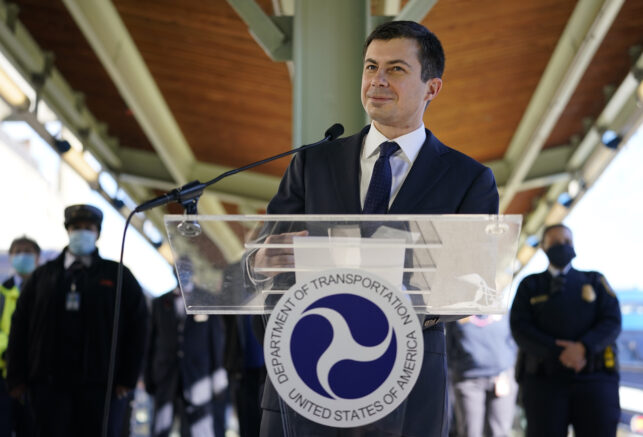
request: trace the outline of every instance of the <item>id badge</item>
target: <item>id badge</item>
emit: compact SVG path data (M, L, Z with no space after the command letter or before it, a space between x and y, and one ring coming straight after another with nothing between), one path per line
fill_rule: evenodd
M66 311L78 311L80 307L80 294L76 290L75 284L72 282L70 291L66 295Z

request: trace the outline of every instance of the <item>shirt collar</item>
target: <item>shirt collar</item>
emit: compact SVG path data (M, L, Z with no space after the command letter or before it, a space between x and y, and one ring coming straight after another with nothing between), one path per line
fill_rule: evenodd
M391 139L386 138L375 126L372 122L371 127L364 140L363 158L368 158L379 153L379 146L384 142L389 141L393 141L397 143L402 151L404 156L408 162L413 163L426 139L426 131L423 123L415 130L399 137Z
M76 256L66 249L65 253L64 264L64 268L67 269L77 260L81 262L85 267L90 267L92 263L92 255L80 256Z
M571 263L570 263L562 269L559 269L550 264L548 268L548 270L553 277L556 277L562 274L567 274L571 268Z

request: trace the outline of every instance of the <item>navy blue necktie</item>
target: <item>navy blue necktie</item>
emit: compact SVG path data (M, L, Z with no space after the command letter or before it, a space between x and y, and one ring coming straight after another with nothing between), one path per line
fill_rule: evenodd
M385 142L380 145L380 154L374 166L373 173L369 185L364 203L363 214L386 214L388 210L392 181L392 173L389 159L399 148L398 144L394 142Z

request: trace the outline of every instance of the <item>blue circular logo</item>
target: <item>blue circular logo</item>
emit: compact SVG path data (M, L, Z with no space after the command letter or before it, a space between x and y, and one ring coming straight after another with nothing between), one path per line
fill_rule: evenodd
M397 351L397 342L395 333L381 309L371 301L353 294L336 294L319 299L307 307L293 329L290 346L293 364L298 375L310 389L327 398L359 399L372 393L387 379L394 365Z
M264 355L268 375L281 400L297 413L310 420L327 426L345 428L361 426L380 420L395 410L407 397L416 382L422 365L423 345L422 330L409 298L383 279L367 271L352 269L335 269L317 272L292 286L279 300L272 310L264 338Z

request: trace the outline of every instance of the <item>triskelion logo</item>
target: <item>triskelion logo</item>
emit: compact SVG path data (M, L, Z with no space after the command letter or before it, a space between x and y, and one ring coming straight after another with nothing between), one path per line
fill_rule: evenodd
M359 270L339 269L323 272L307 282L297 283L280 299L271 314L264 339L264 353L269 376L280 397L299 414L315 422L333 427L356 427L377 421L393 411L406 398L417 379L422 363L423 340L419 321L406 297L377 276Z

